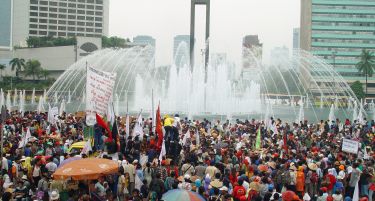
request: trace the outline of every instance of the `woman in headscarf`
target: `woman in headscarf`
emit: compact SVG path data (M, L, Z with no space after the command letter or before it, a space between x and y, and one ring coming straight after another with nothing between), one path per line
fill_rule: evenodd
M304 169L303 166L299 166L298 169L296 179L296 187L297 195L302 199L304 191L305 179Z

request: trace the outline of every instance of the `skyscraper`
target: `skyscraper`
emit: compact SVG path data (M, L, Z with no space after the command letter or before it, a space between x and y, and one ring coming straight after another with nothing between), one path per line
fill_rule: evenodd
M261 61L262 57L262 50L263 44L261 44L259 40L258 35L248 35L243 38L242 45L242 62L243 68L241 73L244 80L255 80L259 79L258 73L260 69L259 68L259 61Z
M0 31L0 49L7 49L11 48L12 44L12 34L11 36L12 30L12 0L0 0L0 26L1 24Z
M190 41L190 35L178 35L174 37L173 55L174 61L174 63L178 66L180 66L185 64L189 64L189 59Z
M13 13L12 33L13 45L17 45L24 46L26 39L30 36L38 36L71 37L75 36L100 37L103 35L108 35L109 9L109 0L27 0L13 0L13 9L11 10Z
M300 48L300 28L294 28L293 31L293 49L297 49Z

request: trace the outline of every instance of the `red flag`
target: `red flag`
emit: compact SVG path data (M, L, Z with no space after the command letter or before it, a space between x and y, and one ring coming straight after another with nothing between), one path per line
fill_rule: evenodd
M163 139L163 135L161 119L160 110L160 105L158 105L158 108L156 114L156 126L155 131L158 137L157 148L158 149L160 149L162 145Z
M96 113L96 118L97 124L103 128L108 132L109 136L107 140L108 141L110 141L111 143L112 139L112 134L110 129L107 123L97 114Z

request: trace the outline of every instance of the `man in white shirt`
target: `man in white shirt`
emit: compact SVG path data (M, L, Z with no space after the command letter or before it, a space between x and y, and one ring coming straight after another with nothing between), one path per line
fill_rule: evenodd
M9 169L8 165L8 161L6 157L6 154L3 154L2 162L1 169L2 170L6 170L7 173Z

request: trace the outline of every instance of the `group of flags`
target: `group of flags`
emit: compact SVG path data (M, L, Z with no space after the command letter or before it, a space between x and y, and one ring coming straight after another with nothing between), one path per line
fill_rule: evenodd
M115 142L117 146L115 147L117 147L115 151L120 151L120 147L119 134L118 126L114 116L114 113L110 112L108 112L108 120L112 125L112 130L106 121L98 114L96 114L96 123L101 127L106 130L108 134L108 138L107 138L106 142ZM161 116L160 111L160 105L159 105L156 112L156 119L155 132L157 136L157 139L156 148L161 151L160 158L162 158L165 154L165 147L163 139L164 134L163 133L163 129ZM143 127L143 120L141 114L139 114L137 120L133 129L132 133L130 133L130 118L128 114L126 116L126 123L125 121L126 126L125 129L126 139L128 139L130 135L133 138L137 136L139 137L139 140L143 140L143 134L144 136Z

